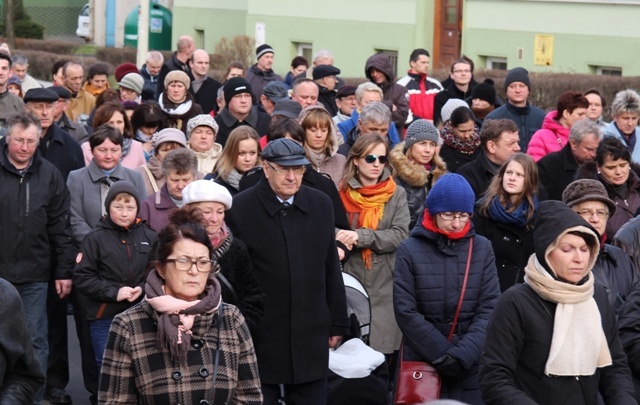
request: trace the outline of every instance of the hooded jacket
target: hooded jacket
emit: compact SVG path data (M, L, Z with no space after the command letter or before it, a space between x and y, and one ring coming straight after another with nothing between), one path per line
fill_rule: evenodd
M544 371L550 350L554 326L556 304L541 298L528 284L519 284L506 291L498 302L489 322L480 368L480 380L484 402L488 404L572 404L597 405L599 392L607 404L635 404L634 391L625 355L619 340L614 312L601 285L594 283L594 298L600 313L603 330L605 334L613 364L607 367L597 368L592 376L546 376ZM572 228L581 228L580 232L590 239L591 266L596 259L598 244L595 231L577 214L560 201L548 201L540 204L534 226L535 255L542 265L551 273L546 256L551 245Z
M409 114L409 96L406 88L399 84L395 83L392 66L387 55L381 53L373 55L366 60L365 70L365 74L368 79L382 89L383 93L383 103L388 106L392 113L392 120L396 127L398 133L402 133ZM371 72L372 67L381 72L386 76L386 80L382 84L378 84L372 79ZM392 111L395 104L396 110Z
M305 142L304 146L308 159L311 163L312 167L318 172L328 175L333 182L338 187L343 175L346 162L346 157L338 153L339 142L336 128L331 119L328 133L329 143L328 150L319 166L318 159L314 156L318 154L309 147L309 142ZM302 123L310 111L318 109L326 110L321 104L304 108L299 115L298 122Z
M154 258L151 250L157 242L157 235L145 222L138 219L129 227L125 229L115 224L109 217L105 215L99 223L97 228L84 238L80 248L79 261L76 266L73 277L74 284L86 297L86 312L88 320L110 319L137 303L126 300L118 302L117 297L120 288L126 286L133 288L140 286L144 291L145 274L148 265Z
M570 129L563 126L557 119L557 111L555 110L548 113L543 120L542 128L535 132L529 143L527 150L527 154L529 155L537 162L543 157L550 153L560 151L568 142Z

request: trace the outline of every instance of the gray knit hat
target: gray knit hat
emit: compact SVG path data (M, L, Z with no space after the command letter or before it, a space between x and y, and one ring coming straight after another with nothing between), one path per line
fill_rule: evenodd
M449 120L453 111L460 107L465 107L469 108L469 106L464 100L452 98L447 101L441 110L441 118L443 123Z
M187 124L187 137L189 137L194 129L199 126L207 126L213 129L214 135L217 135L219 127L218 124L211 115L207 114L199 114L189 120Z
M132 90L138 94L139 96L142 92L144 84L144 79L140 74L136 73L128 73L123 77L119 83L118 82L119 87L123 87Z
M611 216L616 212L616 204L610 199L604 186L600 181L592 179L581 179L573 182L568 185L563 192L562 197L562 201L570 207L572 207L583 202L590 201L598 201L603 203L608 207L610 215Z
M418 119L410 124L406 132L403 153L406 153L410 147L416 143L423 141L431 141L437 144L440 142L439 132L433 124L427 120L423 119Z

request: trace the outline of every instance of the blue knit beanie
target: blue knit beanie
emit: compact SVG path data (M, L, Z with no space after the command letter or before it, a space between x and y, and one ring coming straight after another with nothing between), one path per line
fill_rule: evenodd
M475 199L475 195L471 187L465 178L458 174L450 173L439 178L431 190L430 190L426 199L426 205L429 211L432 216L442 212L456 212L473 213Z

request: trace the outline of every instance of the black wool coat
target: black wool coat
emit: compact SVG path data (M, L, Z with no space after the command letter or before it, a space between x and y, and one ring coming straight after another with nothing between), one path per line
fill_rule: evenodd
M252 259L255 274L265 294L264 315L258 326L256 349L261 381L268 384L287 383L297 384L325 378L328 371L328 340L330 336L346 335L348 331L345 291L336 249L332 205L328 197L321 192L304 186L295 194L291 207L283 207L272 190L266 178L262 178L255 186L235 196L232 209L228 211L227 223L234 235L244 241Z
M524 281L524 269L531 254L534 254L533 226L525 227L518 227L513 225L502 223L490 218L479 212L475 212L473 219L474 227L476 233L485 237L491 242L495 256L496 267L501 291L503 292L513 285Z
M209 114L212 110L216 113L218 112L217 95L218 89L223 85L213 78L207 77L199 89L197 93L193 91L193 86L189 87L189 91L194 97L195 101L201 108L203 114Z
M561 201L563 191L569 184L575 180L576 173L578 169L578 165L575 160L571 151L569 142L559 151L550 153L539 160L537 164L540 182L547 191L549 199Z

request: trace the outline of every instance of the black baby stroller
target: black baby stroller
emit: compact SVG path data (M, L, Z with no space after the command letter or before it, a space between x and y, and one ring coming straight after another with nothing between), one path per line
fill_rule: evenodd
M364 287L355 277L343 272L342 274L346 292L347 312L351 322L350 335L345 337L342 345L336 350L330 352L328 386L328 398L327 403L333 405L354 405L358 404L377 405L386 405L388 400L388 368L383 354L375 351L368 346L369 340L371 317L371 310L369 296Z

